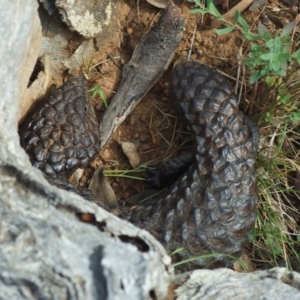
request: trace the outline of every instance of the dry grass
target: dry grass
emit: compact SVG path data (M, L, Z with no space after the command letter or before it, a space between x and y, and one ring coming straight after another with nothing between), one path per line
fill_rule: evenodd
M254 101L257 107L263 107L257 114L257 119L261 134L261 142L257 165L259 199L258 214L255 229L252 240L251 255L255 264L259 267L285 266L291 269L296 270L300 265L300 258L299 254L300 246L299 231L300 209L300 192L297 188L296 176L300 171L300 158L299 154L300 142L300 134L298 123L296 117L299 111L300 76L291 68L290 73L284 84L279 78L279 84L274 84L262 98L257 92ZM282 102L282 95L287 95L290 94L290 98L286 101Z

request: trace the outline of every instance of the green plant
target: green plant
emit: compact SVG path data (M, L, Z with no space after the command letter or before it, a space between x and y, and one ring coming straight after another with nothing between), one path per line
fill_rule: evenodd
M210 254L206 254L199 256L190 258L173 264L173 267L177 267L184 264L195 261L196 260L203 260L213 258L226 257L234 261L238 262L240 266L245 272L249 272L249 270L247 266L242 260L238 258L228 254L216 253L212 253ZM184 248L179 248L177 249L171 253L171 256L176 254L184 250ZM207 265L206 268L209 268L209 265Z
M254 43L251 46L251 50L249 53L249 59L246 59L244 63L250 69L255 71L251 76L249 80L250 84L255 82L259 79L266 76L279 76L283 77L287 75L287 71L288 65L295 59L299 65L300 63L300 49L290 54L293 45L290 34L292 30L296 27L297 23L293 21L284 26L280 35L277 31L273 37L268 29L262 24L258 25L259 40L263 42L262 44Z
M297 99L299 94L300 84L299 76L300 74L295 68L289 70L288 74L285 78L279 77L266 76L264 79L265 83L261 86L262 92L256 91L257 86L253 89L254 93L253 99L258 111L258 114L256 111L256 119L260 126L266 126L272 124L286 124L290 127L297 125L300 121L300 103Z
M273 142L273 136L263 138L262 143L263 149L260 151L257 163L258 167L258 186L260 198L257 218L255 230L252 238L253 248L253 255L256 259L259 258L266 264L270 266L279 266L283 261L288 268L293 269L292 262L296 260L299 266L300 258L299 254L300 243L295 238L299 232L299 226L296 221L299 217L299 213L293 202L299 201L299 193L294 188L292 183L294 179L290 174L295 170L300 171L300 162L297 153L298 151L292 145L288 146L287 143L292 143L287 125L280 127L276 135L278 139L277 143ZM297 134L298 139L300 134Z
M145 165L141 165L134 169L130 169L126 168L127 169L123 169L109 170L111 169L105 170L103 172L106 177L115 177L131 179L139 180L143 181L146 179L142 177L133 176L130 174L135 173L144 173L148 170L146 169L151 169L151 168Z
M88 76L91 69L92 69L93 61L93 57L91 57L88 61L88 62L85 61L82 55L81 54L81 59L84 70L84 76L88 81L89 76Z
M87 91L92 92L92 98L96 98L94 97L99 96L103 102L106 109L108 107L107 98L105 93L102 88L99 87L99 86L95 86L89 90Z
M188 0L194 3L200 7L192 10L191 11L192 13L211 14L218 20L223 21L227 26L226 28L216 29L216 33L220 35L229 33L236 29L240 30L243 35L248 41L252 41L251 49L249 52L249 58L244 60L244 63L249 69L254 71L249 79L249 83L252 84L256 82L261 78L268 76L286 76L286 73L289 63L295 61L300 65L300 49L292 53L292 43L290 34L297 25L297 21L293 21L284 26L281 33L276 32L273 36L268 29L262 24L258 24L258 34L253 34L250 27L245 19L243 18L238 10L235 13L233 22L226 20L219 12L211 0L207 0L207 8L202 7L199 0Z

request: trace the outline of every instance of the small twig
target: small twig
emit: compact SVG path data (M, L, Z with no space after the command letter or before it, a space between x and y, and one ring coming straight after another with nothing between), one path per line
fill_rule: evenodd
M90 68L90 70L106 62L112 61L113 60L118 59L121 57L119 56L115 56L117 57L113 57L100 62L94 65Z
M116 58L109 55L108 56L108 57L115 65L116 66L120 69L122 70L122 66L116 61ZM117 57L120 58L120 57L121 56Z
M138 19L138 23L140 23L140 15L139 4L139 0L137 0L137 11Z
M239 82L240 74L241 67L241 63L242 53L241 55L242 49L240 48L238 53L237 56L238 67L237 68L237 74L235 88L235 93L237 94Z
M273 133L269 143L269 147L272 147L274 144L275 139L277 135L277 133L280 127L281 123L280 123L278 124L277 124L275 132Z
M168 150L167 150L165 154L165 158L167 157L169 152L171 148L174 143L176 130L177 124L177 118L175 118L174 131L173 129L171 140L169 144Z
M167 113L163 111L156 105L153 106L166 118L163 119L170 117L175 119L176 117L173 115L169 113Z
M240 103L240 102L242 95L244 85L245 73L245 67L243 64L241 67L243 72L242 73L241 87L239 93L238 99L238 103Z
M194 43L196 30L197 28L198 18L197 16L195 25L194 27L193 34L189 50L187 58L187 61L191 60L190 59L191 54L193 45ZM203 15L202 16L203 18Z
M163 139L168 146L168 150L165 152L168 152L169 151L170 143L163 135L159 130L157 130L157 134Z
M154 22L157 17L161 12L163 10L160 10L153 18L150 24L150 28L149 26L150 29L152 27Z
M155 135L153 131L152 124L153 117L153 113L152 111L151 115L149 127L149 132L151 136L152 142L153 144L157 144L157 141Z
M163 145L163 146L153 148L149 150L142 151L142 152L140 153L144 155L145 154L151 153L155 151L164 149L168 147L167 145ZM159 160L157 159L161 159L162 161L163 156L159 156L161 157L155 159L154 161Z
M229 58L223 57L221 57L205 53L201 53L203 54L201 55L212 59L216 59L221 61L228 62L229 60Z
M228 74L218 69L217 69L219 73L228 78L234 81L236 81L236 78L232 76L231 76ZM243 82L239 81L240 84L243 84L241 83Z

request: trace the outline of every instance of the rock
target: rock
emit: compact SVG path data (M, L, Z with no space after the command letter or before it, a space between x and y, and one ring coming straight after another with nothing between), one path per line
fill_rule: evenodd
M95 50L92 39L87 41L83 41L80 45L75 51L70 58L65 60L63 63L65 67L69 69L69 74L73 74L71 75L77 74L78 70L82 69L81 68L84 63L86 68L85 72L87 73L90 71L88 66L88 62L92 61L93 55L95 54Z
M122 148L123 152L126 156L128 159L130 164L133 169L137 168L140 163L140 157L138 153L139 143L137 143L126 141L118 141L118 142Z
M246 300L261 299L268 300L291 299L300 299L300 274L288 271L286 268L274 268L269 270L259 271L251 273L238 273L228 269L208 270L198 270L185 274L177 275L174 282L175 286L180 286L174 290L178 300L194 300L198 299L205 300Z
M94 38L107 33L111 34L112 22L116 20L118 6L117 1L107 0L98 1L84 0L56 0L55 4L58 9L63 21L68 25L71 30L74 30L86 38Z
M30 49L28 52L28 56L24 59L22 69L23 70L22 74L23 78L22 83L22 88L23 100L20 104L20 113L28 110L33 104L33 100L37 98L43 89L45 92L45 87L40 87L37 89L33 84L28 87L29 83L29 77L32 73L34 69L39 53L39 45L42 37L41 30L41 25L39 19L37 15L35 15L32 29L31 34L31 39L27 44L30 45Z

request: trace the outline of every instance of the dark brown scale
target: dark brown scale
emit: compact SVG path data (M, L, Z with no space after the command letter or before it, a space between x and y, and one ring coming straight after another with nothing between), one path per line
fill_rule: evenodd
M83 77L72 78L47 98L42 101L38 105L34 112L33 117L29 117L24 121L19 130L22 147L26 150L31 160L32 164L38 167L52 178L65 177L66 172L71 172L80 167L86 167L98 152L100 148L99 137L99 125L86 94L86 83ZM92 144L88 137L93 136ZM91 146L91 150L86 148Z
M196 137L195 159L185 174L181 178L159 197L142 206L131 209L120 211L120 216L140 227L145 228L164 244L169 253L183 246L184 250L172 257L176 261L181 261L189 258L212 253L239 255L253 228L256 214L257 196L254 164L258 149L259 137L256 125L239 111L236 97L232 92L226 79L215 70L199 63L191 62L177 64L173 71L170 88L171 99L178 114ZM200 259L181 266L180 270L189 270L205 266L214 267L226 266L232 259L218 256L210 259Z

